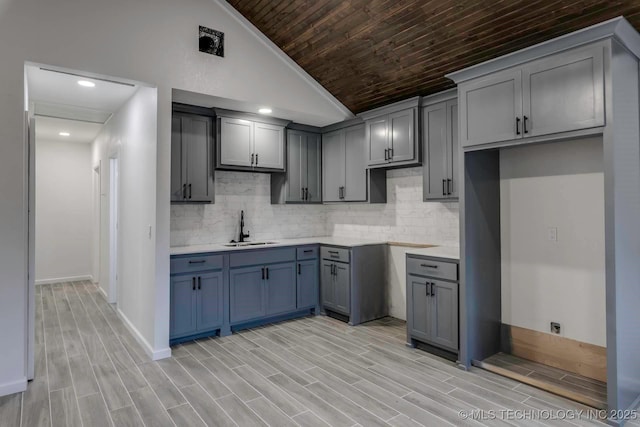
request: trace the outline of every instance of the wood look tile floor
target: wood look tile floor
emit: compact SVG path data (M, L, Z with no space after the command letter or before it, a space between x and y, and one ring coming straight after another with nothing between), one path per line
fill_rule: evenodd
M512 409L526 412L587 409L580 405L481 370L464 372L445 360L405 346L405 322L388 318L353 327L323 316L305 318L245 331L228 337L199 340L174 347L172 358L151 362L94 284L85 282L37 286L36 343L36 376L26 392L0 398L0 426L150 426L339 426L544 425L563 426L604 424L587 420L465 420L459 417L459 411Z

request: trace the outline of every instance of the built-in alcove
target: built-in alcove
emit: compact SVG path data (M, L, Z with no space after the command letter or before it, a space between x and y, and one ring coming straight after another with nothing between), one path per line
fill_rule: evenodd
M496 149L493 155L498 164L494 166L498 174L499 212L500 288L494 295L494 300L500 298L500 351L474 363L484 368L598 408L606 408L606 312L603 142L600 136L548 143L542 143ZM560 324L559 334L551 331L551 322Z

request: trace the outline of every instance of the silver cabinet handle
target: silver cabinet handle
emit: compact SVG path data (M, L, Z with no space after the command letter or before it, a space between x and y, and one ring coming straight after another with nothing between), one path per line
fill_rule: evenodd
M251 155L251 165L255 164L254 163L254 158L255 156L253 152Z
M438 267L438 265L426 264L420 264L421 267L432 268L437 269Z
M257 166L259 162L258 159L258 153L256 153L255 156L255 163Z

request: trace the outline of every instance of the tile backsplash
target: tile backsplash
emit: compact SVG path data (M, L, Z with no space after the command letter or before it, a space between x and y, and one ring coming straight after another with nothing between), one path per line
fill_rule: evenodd
M245 229L251 233L250 240L261 240L321 236L330 235L334 236L379 239L388 241L458 245L458 202L442 203L422 201L422 168L414 168L391 170L387 172L388 203L375 205L352 203L332 205L271 205L270 200L270 174L220 171L215 171L215 205L171 205L171 246L177 246L227 242L238 237L239 229L240 211L245 210Z

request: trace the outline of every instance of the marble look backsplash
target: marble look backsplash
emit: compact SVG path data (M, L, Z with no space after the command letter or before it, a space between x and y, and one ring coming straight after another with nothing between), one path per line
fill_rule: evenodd
M171 205L171 246L178 246L227 242L238 237L240 210L245 210L245 229L251 233L250 240L262 240L322 236L332 236L366 238L415 243L428 243L450 245L458 245L458 203L423 203L422 198L422 168L412 168L387 171L388 203L377 205L350 203L335 205L271 205L270 200L270 178L269 174L220 171L215 171L215 205Z

